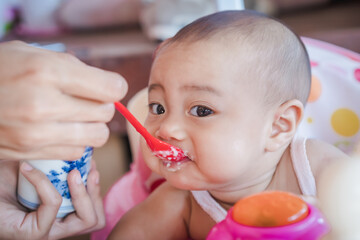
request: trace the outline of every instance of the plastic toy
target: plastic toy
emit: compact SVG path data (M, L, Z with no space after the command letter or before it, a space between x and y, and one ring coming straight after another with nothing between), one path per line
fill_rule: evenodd
M305 202L300 198L290 193L274 191L275 192L265 192L247 197L237 202L229 211L226 219L214 226L208 235L207 240L215 240L219 239L226 240L280 240L294 240L301 239L314 240L318 239L327 233L330 229L319 210L315 207Z

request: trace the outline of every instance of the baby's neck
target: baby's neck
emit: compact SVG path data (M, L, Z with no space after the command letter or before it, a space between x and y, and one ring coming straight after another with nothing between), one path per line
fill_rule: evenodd
M269 185L272 180L273 176L275 169L271 171L266 174L262 175L262 177L257 179L246 186L244 186L239 189L231 191L209 191L210 195L223 207L227 210L229 210L236 202L242 198L252 194L267 190L267 189Z
M284 178L283 174L279 174L279 169L281 169L280 173L281 172L289 172L292 168L290 156L290 151L288 146L284 151L282 151L280 156L274 156L280 159L277 164L274 168L270 169L266 172L255 178L251 181L249 181L244 185L239 186L235 189L227 189L223 191L221 190L209 190L209 192L214 199L223 207L227 210L231 208L236 202L243 198L252 194L258 193L267 190L280 190L287 191L287 188L278 183L278 174L283 180L279 182L284 182ZM274 181L275 177L277 179Z

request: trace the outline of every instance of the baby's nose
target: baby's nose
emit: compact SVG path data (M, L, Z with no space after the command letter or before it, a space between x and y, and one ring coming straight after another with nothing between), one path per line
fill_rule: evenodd
M162 121L158 129L155 134L158 139L165 141L170 141L175 140L179 141L184 140L186 136L186 132L184 129L184 124L181 120L174 118L168 117Z

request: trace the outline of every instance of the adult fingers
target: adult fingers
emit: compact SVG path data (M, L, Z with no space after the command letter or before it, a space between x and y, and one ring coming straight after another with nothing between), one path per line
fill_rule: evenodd
M71 65L67 64L62 66L67 68L62 71L63 75L61 81L59 81L59 88L65 93L83 98L97 100L103 102L113 102L118 101L124 97L128 89L128 85L124 78L120 75L116 73L107 71L84 64L80 64L80 61L76 60L68 54L58 54L66 61L70 61Z
M34 212L27 214L23 222L24 228L27 224L32 230L34 235L43 236L48 233L56 218L57 213L60 207L62 201L61 197L49 180L42 172L34 168L27 163L23 163L20 168L21 172L24 176L35 188L39 196L41 203L38 209Z
M44 119L51 120L66 122L109 122L113 117L115 112L115 108L113 103L101 103L87 100L66 95L54 99L52 106L48 103L42 110L38 111L39 113L34 118L29 120L40 121Z
M122 76L116 73L103 70L85 64L72 55L67 53L59 53L33 47L20 42L11 42L0 45L0 54L7 58L0 58L0 62L3 61L9 66L17 66L20 64L21 68L10 71L5 71L1 74L6 79L23 79L28 80L29 76L33 76L33 79L38 83L52 83L64 93L71 95L103 102L110 102L119 101L126 94L128 87L126 82Z
M92 228L92 231L102 229L105 225L105 215L103 205L103 201L100 192L100 187L99 180L100 182L100 177L99 173L96 168L96 164L94 160L92 160L92 164L90 173L89 173L87 185L88 192L94 207L95 213L96 211L97 220L97 224L93 230Z
M78 203L77 201L74 205L77 210L77 214L80 219L92 219L88 216L85 214L91 214L93 220L86 223L91 227L87 230L81 232L84 233L101 229L105 226L105 215L103 207L103 203L100 191L99 179L100 179L99 173L96 168L96 164L94 160L92 160L91 169L88 176L87 183L87 192L92 204L92 211L87 210L87 213L80 211L80 205L82 202L80 198ZM79 206L79 208L76 207Z
M90 146L99 147L106 143L109 136L109 129L105 123L44 123L24 125L19 127L15 126L11 126L7 128L0 128L0 135L5 137L0 139L0 146L12 149L24 149L28 151L36 150L43 147L60 145L77 146Z
M9 121L17 120L21 123L26 123L48 121L75 121L98 122L107 122L111 120L114 114L115 110L113 103L107 103L71 96L54 87L50 81L43 83L39 83L35 80L31 81L29 80L21 83L12 81L12 84L8 84L0 86L0 95L5 101L0 102L0 107L1 121L4 124L9 124ZM28 79L34 78L38 79L42 76L29 76Z
M50 234L50 238L58 239L63 237L82 233L96 225L97 221L96 213L92 204L91 199L87 192L85 187L82 183L80 174L78 170L72 170L68 176L68 182L72 200L74 207L76 212L67 216L62 222L56 223L56 227L52 228ZM66 229L66 232L63 231Z
M97 217L95 211L94 211L91 199L86 190L85 186L83 185L79 171L75 170L73 170L69 175L68 179L70 191L72 198L72 202L76 210L76 214L78 218L82 221L85 226L90 227L94 226L95 225L97 221Z
M75 160L80 158L84 152L85 147L75 146L76 147L61 145L57 146L51 146L45 147L30 151L24 151L5 148L0 147L0 159L15 160L36 160L45 159L49 160L53 159L58 160Z

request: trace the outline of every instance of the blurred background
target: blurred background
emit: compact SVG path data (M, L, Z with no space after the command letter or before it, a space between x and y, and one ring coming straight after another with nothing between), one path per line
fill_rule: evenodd
M325 41L356 52L360 53L360 0L184 0L10 0L0 0L0 41L19 40L57 51L65 51L73 54L85 63L108 70L118 72L126 78L129 84L129 92L123 101L124 105L138 91L146 87L152 60L152 54L157 45L163 40L174 35L181 27L202 16L218 11L233 9L253 9L278 18L299 35ZM112 184L129 169L132 157L129 146L124 119L119 113L114 118L109 124L111 131L110 139L106 145L95 150L94 157L101 175L102 194L104 195ZM72 238L75 239L89 239L88 235Z

